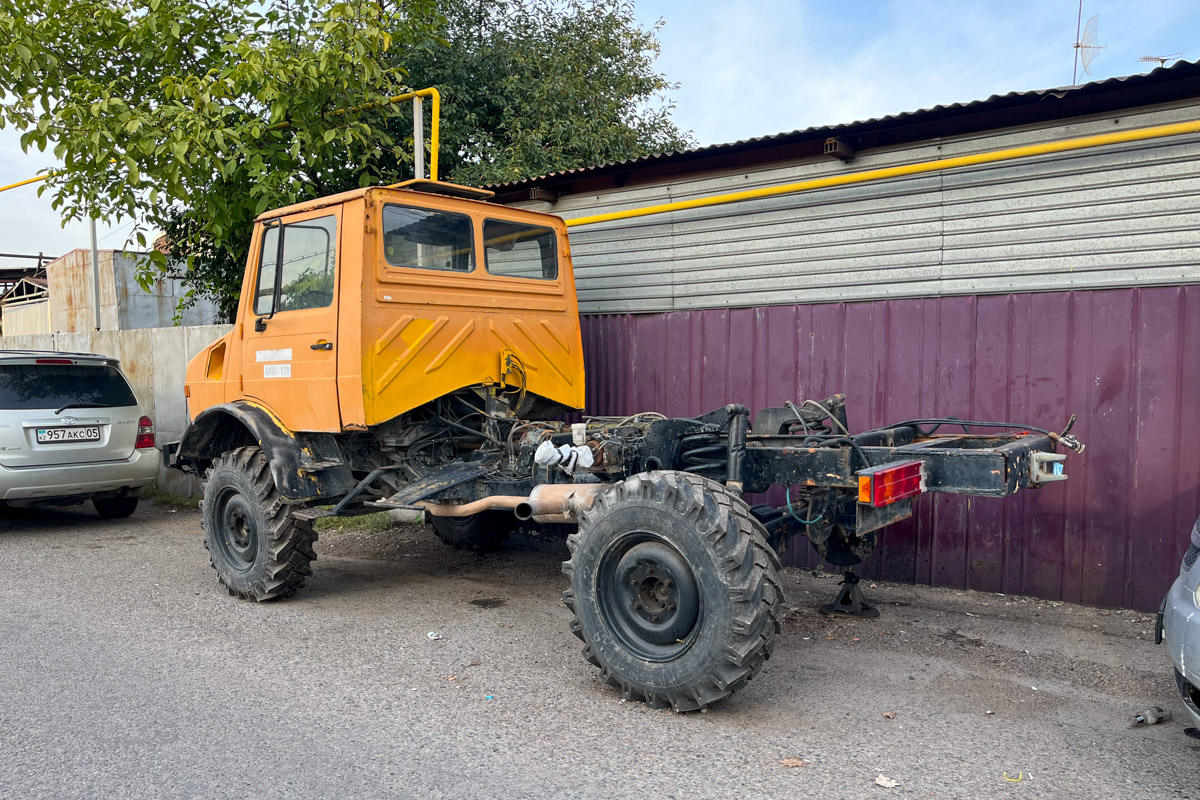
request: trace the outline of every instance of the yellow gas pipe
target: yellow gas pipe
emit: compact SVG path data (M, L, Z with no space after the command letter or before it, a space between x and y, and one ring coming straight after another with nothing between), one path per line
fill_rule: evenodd
M0 187L0 192L6 191L10 189L16 188L44 180L54 173L48 173Z
M890 167L847 173L751 190L713 195L695 199L642 207L566 220L566 226L572 227L764 198L812 190L908 176L1116 144L1154 139L1200 132L1200 120L1093 135ZM430 180L437 180L440 106L440 95L436 89L430 88L390 97L383 101L340 110L337 115L364 110L417 97L430 97L432 109L430 169ZM42 175L0 187L1 192L46 179L50 175ZM277 127L285 127L290 123L280 123Z
M770 197L812 190L908 176L1050 154L1200 132L1199 120L1087 136L902 165L854 172L766 187L576 218L566 220L566 226L572 227Z

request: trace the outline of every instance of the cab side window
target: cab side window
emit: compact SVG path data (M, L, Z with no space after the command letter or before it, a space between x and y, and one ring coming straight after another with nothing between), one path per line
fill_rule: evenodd
M327 307L332 304L335 282L336 240L336 217L332 215L283 225L275 224L264 230L254 307L255 315L263 316L295 310Z

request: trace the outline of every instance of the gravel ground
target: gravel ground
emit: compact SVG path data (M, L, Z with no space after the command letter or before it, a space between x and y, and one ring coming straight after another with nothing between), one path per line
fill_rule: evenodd
M744 691L705 713L681 715L622 701L579 656L579 642L567 632L561 541L518 537L499 553L477 556L447 549L420 527L324 535L314 577L296 598L268 605L228 598L207 563L197 512L144 506L129 520L103 521L88 509L5 513L0 519L0 797L255 797L660 797L1200 798L1195 776L1200 744L1186 737L1166 652L1153 645L1151 617L999 595L887 584L863 584L884 612L874 621L829 620L813 612L836 591L836 578L792 570L784 572L788 611L781 640L766 668ZM1163 725L1131 730L1130 715L1149 703L1167 704L1177 717ZM881 774L899 785L886 789L874 783Z

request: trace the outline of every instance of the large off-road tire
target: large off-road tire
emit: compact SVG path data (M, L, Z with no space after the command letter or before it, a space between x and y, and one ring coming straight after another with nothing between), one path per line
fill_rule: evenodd
M571 559L562 565L571 582L563 601L574 614L570 629L585 642L583 654L626 699L641 699L653 707L671 707L680 712L701 709L737 691L758 672L771 653L780 627L781 587L778 578L779 560L766 541L765 531L742 500L714 481L686 472L654 471L632 476L596 498L593 506L581 515L578 532L568 537Z
M98 498L93 499L92 503L99 516L106 519L115 519L128 517L136 510L139 500L138 496L124 496L122 497Z
M497 549L514 528L515 518L511 511L487 511L467 517L430 517L431 523L435 533L445 544L458 548L480 552Z
M231 595L261 601L284 598L294 594L312 573L309 563L317 557L312 544L318 539L311 522L290 517L290 507L282 502L265 457L258 446L247 446L230 451L215 459L208 473L202 503L202 522L212 565Z

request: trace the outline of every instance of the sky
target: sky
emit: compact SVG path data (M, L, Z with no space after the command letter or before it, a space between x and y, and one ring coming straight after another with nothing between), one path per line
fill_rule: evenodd
M635 14L646 26L664 20L658 69L680 87L672 93L675 121L702 146L828 124L844 123L942 104L982 99L994 94L1065 86L1071 84L1079 0L860 0L854 3L818 0L637 0ZM1140 56L1181 54L1186 60L1200 59L1200 47L1192 46L1200 28L1200 4L1192 0L1084 0L1083 20L1099 13L1098 43L1105 46L1092 63L1093 76L1080 75L1080 82L1148 71L1156 65L1138 62ZM88 245L87 225L75 222L64 229L47 196L37 197L35 186L0 192L0 252L57 254ZM16 131L0 130L0 186L29 177L55 165L50 154L20 152ZM99 229L100 247L122 247L130 222Z

